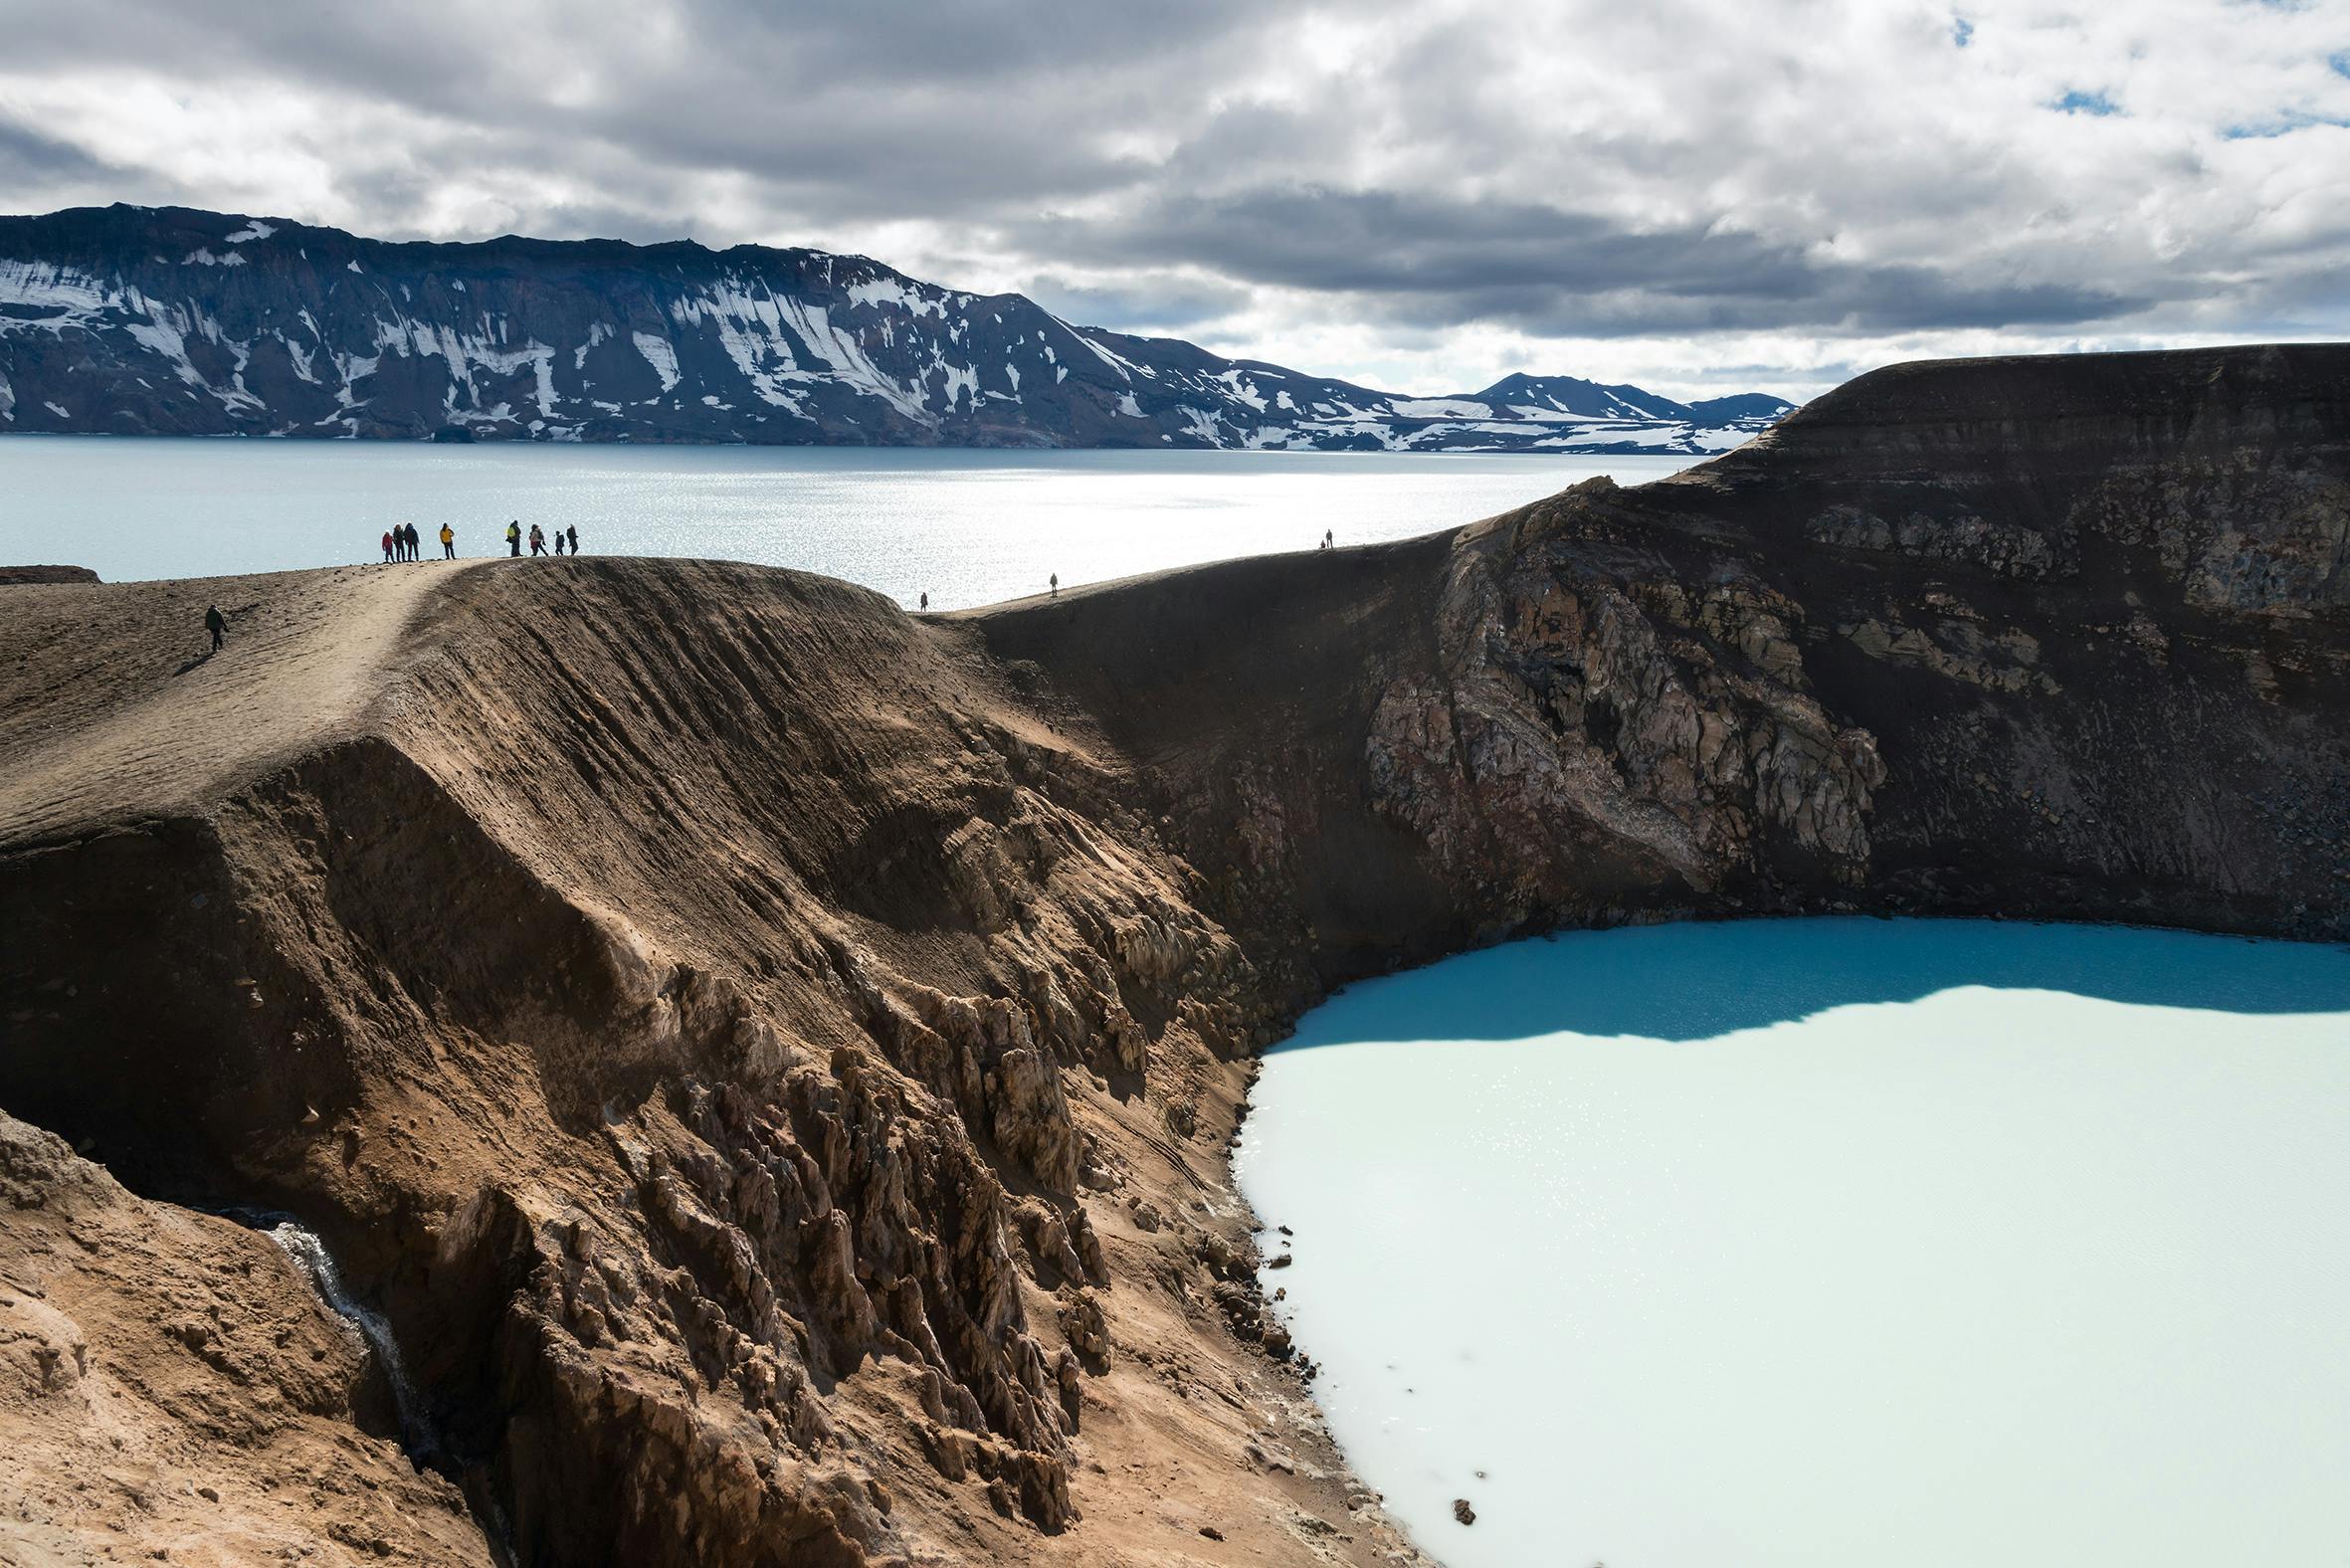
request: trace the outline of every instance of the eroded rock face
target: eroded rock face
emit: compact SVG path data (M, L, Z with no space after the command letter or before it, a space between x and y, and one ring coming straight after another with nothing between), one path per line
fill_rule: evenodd
M2350 606L2350 484L2337 474L2309 470L2242 469L2196 466L2180 470L2126 474L2099 485L2072 507L2066 523L2124 547L2150 552L2182 590L2186 604L2202 608L2295 616Z
M1189 871L1152 841L1112 766L1009 697L965 639L941 639L858 591L767 572L607 563L603 579L459 580L385 723L238 782L202 821L37 847L5 861L10 994L32 994L7 1065L9 1097L89 1137L150 1187L274 1202L309 1217L395 1327L443 1445L436 1457L521 1562L829 1563L1028 1558L1079 1533L1086 1477L1158 1429L1241 1455L1257 1431L1311 1449L1253 1350L1254 1388L1190 1343L1210 1280L1187 1233L1142 1227L1123 1200L1177 1207L1208 1191L1248 1046L1276 1015L1248 958L1192 901ZM600 625L564 687L535 680L525 625ZM1255 1417L1230 1429L1184 1392L1209 1375ZM131 907L149 910L153 942L128 952L104 937ZM1203 1122L1194 1157L1159 1130L1175 1105ZM91 1072L124 1075L120 1096L88 1093Z
M1920 510L1890 520L1847 503L1826 509L1805 521L1807 539L1834 546L1971 565L2002 576L2035 580L2077 571L2077 556L2071 529L2058 530L2055 537L2016 522L1988 519L1973 513L1939 517Z
M0 765L66 743L138 767L90 821L47 799L40 831L0 829L0 1105L82 1141L141 1192L295 1210L391 1321L441 1444L436 1470L385 1489L413 1516L385 1541L425 1555L482 1519L525 1563L1173 1562L1211 1538L1273 1561L1385 1561L1404 1549L1313 1425L1300 1355L1266 1308L1261 1252L1223 1164L1257 1049L1332 985L1407 960L1557 923L1833 908L2133 919L2319 937L2350 935L2350 619L2340 582L2350 451L2350 350L1891 371L1823 401L1752 450L1640 491L1596 483L1448 536L1224 564L954 622L913 622L861 591L783 573L672 561L454 571L366 674L372 700L298 745L274 740L195 799L137 792L160 753L204 738L139 727L173 692L116 668L79 709L32 652L72 636L126 641L171 601L172 585L25 587L0 626ZM0 1142L0 1367L55 1465L88 1467L73 1406L128 1323L177 1325L137 1353L209 1390L139 1407L125 1442L355 1445L370 1430L352 1347L287 1358L332 1330L287 1273L224 1274L243 1236L131 1195L35 1134ZM0 1479L68 1546L98 1528L0 1456ZM303 573L247 588L258 627L312 603ZM115 1304L91 1312L18 1283L95 1278ZM74 1236L118 1237L128 1263L98 1275ZM212 1303L196 1317L151 1312L156 1292Z
M265 1236L225 1220L141 1201L53 1135L0 1113L0 1555L21 1562L84 1561L102 1547L124 1557L205 1560L207 1554L356 1565L395 1551L487 1567L494 1558L456 1487L403 1455L361 1339L314 1295L287 1256Z
M1304 988L1514 930L1674 914L1852 907L2168 921L2325 937L2340 934L2350 813L2344 554L2350 507L2350 349L2314 346L1892 367L1839 390L1732 455L1638 491L1598 481L1446 538L1196 573L1186 581L990 617L991 644L1050 673L1143 757L1208 900L1273 978ZM1151 666L1177 648L1196 654L1199 689L1265 692L1263 705L1204 707ZM1273 629L1228 654L1215 629L1225 606L1246 604Z
M1373 802L1424 839L1449 874L1496 888L1529 913L1542 898L1551 843L1607 841L1698 892L1768 872L1774 843L1818 863L1836 880L1859 883L1867 869L1869 792L1884 776L1866 730L1838 727L1810 694L1795 631L1803 612L1793 601L1735 567L1686 583L1663 557L1582 543L1551 524L1542 534L1461 551L1440 608L1439 681L1403 679L1379 695L1364 763ZM1583 487L1563 505L1608 506L1608 490Z

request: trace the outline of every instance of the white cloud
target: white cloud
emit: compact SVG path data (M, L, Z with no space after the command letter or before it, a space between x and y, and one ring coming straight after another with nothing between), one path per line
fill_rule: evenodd
M2350 0L2142 0L2126 8L1876 0L1472 6L1461 0L1126 8L1054 0L977 7L909 1L779 17L749 0L681 0L587 8L524 0L503 11L500 32L529 46L484 50L457 0L411 0L338 16L210 0L0 0L0 208L161 199L318 221L383 235L470 238L505 232L812 244L864 252L960 288L1010 290L1319 371L1428 393L1468 389L1510 370L1563 371L1692 393L1755 386L1801 394L1873 362L1945 353L2350 334Z

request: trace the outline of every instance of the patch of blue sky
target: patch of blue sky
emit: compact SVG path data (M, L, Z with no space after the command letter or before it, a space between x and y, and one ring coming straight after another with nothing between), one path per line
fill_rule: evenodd
M2067 91L2050 106L2069 114L2085 114L2102 117L2121 113L2120 105L2103 92L2088 92L2077 90Z
M2225 139L2234 140L2273 138L2311 127L2350 127L2350 119L2337 115L2320 115L2298 110L2285 110L2268 119L2241 122L2223 127L2222 134Z

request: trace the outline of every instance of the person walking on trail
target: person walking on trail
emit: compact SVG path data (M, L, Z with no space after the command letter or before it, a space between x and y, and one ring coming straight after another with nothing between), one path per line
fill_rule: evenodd
M1057 597L1058 593L1058 576L1056 572L1049 577L1050 596Z
M211 637L211 650L216 653L223 648L226 623L225 618L216 604L208 607L205 617L205 626Z
M509 556L520 557L521 530L517 519L510 522L504 536L509 545Z
M565 531L568 539L570 554L575 557L579 552L579 540L576 525L569 525Z
M534 523L529 531L530 553L534 557L546 554L544 534L540 526Z
M381 544L384 563L391 563L394 559L395 542L392 532L388 530L382 535Z
M444 559L455 560L454 543L455 534L451 524L444 522L439 531L439 537L444 549Z

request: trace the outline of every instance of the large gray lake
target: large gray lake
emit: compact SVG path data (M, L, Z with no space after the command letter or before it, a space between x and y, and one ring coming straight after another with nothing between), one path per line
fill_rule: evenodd
M2339 1568L2350 1543L2350 949L2157 931L1935 920L1805 919L1587 932L1499 947L1347 989L1267 1058L1240 1153L1241 1186L1294 1266L1267 1274L1301 1348L1323 1365L1315 1393L1361 1477L1449 1568Z
M414 521L431 542L444 519L457 528L460 555L495 554L505 521L578 528L586 553L715 557L797 567L861 583L910 605L926 591L934 608L962 608L1043 591L1053 573L1067 586L1235 556L1310 548L1327 528L1344 545L1422 534L1504 510L1603 472L1630 486L1676 472L1698 460L1678 457L1533 457L1498 455L1082 452L412 444L14 437L0 440L0 562L84 564L110 581L246 573L381 559L376 541L393 522Z

